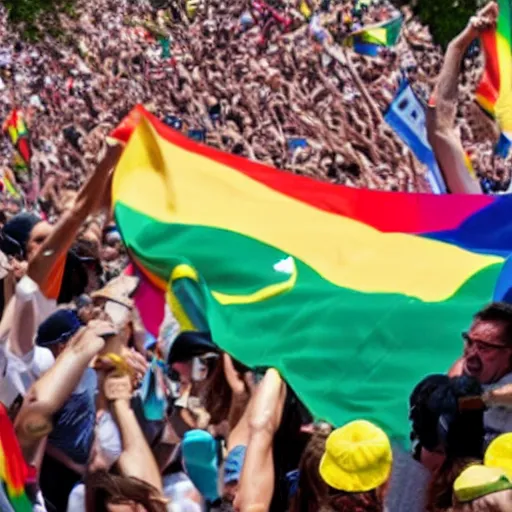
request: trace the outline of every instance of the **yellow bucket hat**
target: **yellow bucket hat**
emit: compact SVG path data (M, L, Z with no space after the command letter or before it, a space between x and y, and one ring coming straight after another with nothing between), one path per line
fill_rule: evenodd
M469 502L496 492L512 489L512 484L502 469L488 467L481 465L472 465L465 469L456 480L454 484L454 494L458 501L462 503Z
M360 420L350 423L332 432L329 436L326 443L326 450L321 460L319 470L322 479L331 487L338 490L357 493L376 489L388 480L392 465L392 451L389 439L383 430L368 421Z
M487 449L484 458L484 464L489 467L498 468L504 471L508 478L512 481L512 433L508 433L499 436L492 441Z

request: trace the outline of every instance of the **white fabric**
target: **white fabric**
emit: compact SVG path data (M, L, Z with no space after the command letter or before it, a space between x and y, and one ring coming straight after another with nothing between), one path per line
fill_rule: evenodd
M512 408L494 407L484 411L485 446L486 448L493 439L502 434L512 432ZM512 384L512 373L506 375L498 382L488 386L484 386L485 390L501 387L505 385Z
M158 343L164 361L167 361L173 344L176 339L179 335L181 331L181 327L176 319L169 306L166 303L164 311L164 319L160 328Z
M3 345L0 349L0 400L8 409L19 395L24 395L32 384L54 364L55 360L51 351L47 348L34 346L34 348L22 357L17 356L9 350L9 345L4 338ZM57 309L56 301L48 299L43 295L38 286L30 277L25 276L16 284L15 299L17 304L24 304L32 300L35 305L37 326Z
M73 488L68 498L67 512L86 512L85 499L85 484L79 484Z
M163 476L163 489L165 497L171 500L168 510L170 512L202 512L202 506L189 499L190 493L197 492L189 477L184 472L180 472L169 475Z
M18 301L25 302L32 299L35 303L37 319L36 320L38 325L39 325L57 310L57 304L56 300L45 297L35 282L29 276L24 276L18 283L16 286L16 297Z
M41 491L39 490L36 495L35 500L34 504L33 502L33 507L32 512L47 512L46 506L45 505L43 496Z
M98 447L102 454L105 461L110 469L120 457L123 449L121 436L117 424L108 411L105 411L98 420L96 428L96 438L98 442Z
M174 503L172 502L168 504L167 508L167 512L203 512L201 506L191 500L184 500L179 503Z
M31 385L53 365L55 361L53 354L49 349L36 346L22 358L18 357L10 352L6 346L0 348L0 366L3 370L0 381L0 400L8 409L19 395L25 395Z

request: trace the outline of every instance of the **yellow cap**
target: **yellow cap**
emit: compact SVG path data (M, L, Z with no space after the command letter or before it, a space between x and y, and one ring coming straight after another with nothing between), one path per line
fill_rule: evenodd
M465 469L456 480L454 484L454 492L455 496L459 502L469 502L496 492L507 490L512 488L512 484L505 474L504 471L498 468L492 468L481 465L472 465Z
M489 467L502 469L510 480L512 481L512 433L508 433L499 436L491 442L484 456L484 464Z
M389 439L383 430L371 423L363 420L359 420L350 423L332 432L329 436L326 443L326 451L321 460L319 469L322 479L332 488L348 492L364 492L378 488L388 480L392 465L392 451Z

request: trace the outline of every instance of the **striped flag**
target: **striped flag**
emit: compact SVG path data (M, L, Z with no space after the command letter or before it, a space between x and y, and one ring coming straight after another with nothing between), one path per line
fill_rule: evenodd
M406 441L409 431L407 403L412 388L427 374L445 372L461 354L460 333L471 323L472 315L493 297L497 281L511 287L508 273L502 281L506 258L512 253L512 197L411 194L380 192L322 183L287 173L198 144L170 128L140 108L132 130L114 176L112 194L117 225L135 265L151 283L156 293L153 309L163 311L165 298L180 322L191 330L202 331L201 322L206 321L212 339L221 348L249 367L276 367L314 415L338 426L362 416L381 425L393 437Z
M398 16L394 18L371 26L365 27L351 34L345 41L345 45L350 46L358 53L369 56L376 56L381 48L386 48L393 47L397 42L401 31L403 20L402 16Z
M500 140L495 149L495 153L503 157L507 156L511 147L512 135L512 9L511 0L498 0L499 6L499 16L496 30L488 31L481 35L481 41L485 59L485 67L483 75L475 94L476 100L479 105L489 116L497 121L502 133Z

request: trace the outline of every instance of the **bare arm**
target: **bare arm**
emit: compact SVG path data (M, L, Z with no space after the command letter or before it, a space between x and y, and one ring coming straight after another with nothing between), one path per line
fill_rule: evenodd
M121 472L126 476L138 478L150 484L162 493L162 482L159 469L155 459L140 427L136 416L130 405L129 400L116 400L113 404L113 409L121 434L123 446L123 451L118 461L118 465Z
M29 263L28 274L41 288L45 283L58 260L72 245L80 227L87 217L98 205L103 198L111 169L115 166L122 152L122 146L108 146L106 154L90 177L79 192L73 208L62 215L52 232Z
M250 435L238 493L235 502L235 508L243 512L264 512L269 510L274 490L274 476L273 443L274 436L281 422L286 392L286 386L275 369L268 370L255 395L249 427Z
M9 350L17 356L22 357L30 352L34 346L34 336L37 329L37 320L36 307L32 297L24 301L17 295L13 299L14 304L12 312L12 319L11 328L9 334Z
M483 29L488 29L495 24L497 13L497 7L496 3L490 3L468 25L448 46L440 76L434 93L435 103L435 108L431 108L427 117L427 131L430 142L449 189L453 193L462 193L477 194L482 192L479 183L468 171L465 160L465 154L460 140L455 130L455 124L458 90L458 77L463 57L468 47Z
M65 351L61 354L52 368L33 384L26 396L15 422L16 433L25 458L28 464L34 464L40 448L46 437L52 430L52 417L64 404L78 384L85 370L92 360L105 345L105 342L99 334L113 329L104 323L95 323L80 331L70 342Z

